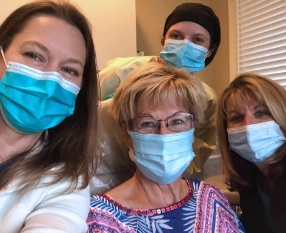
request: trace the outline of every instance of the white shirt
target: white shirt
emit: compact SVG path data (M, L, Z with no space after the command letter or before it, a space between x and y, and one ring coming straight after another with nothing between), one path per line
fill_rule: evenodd
M71 184L66 180L55 185L44 187L39 187L43 182L50 181L51 177L44 177L33 190L28 192L21 196L18 188L21 181L20 179L14 181L6 188L0 191L0 232L3 233L19 233L17 232L34 233L85 233L87 229L86 221L89 209L90 198L89 191L89 185L87 188L80 190L77 189L70 193L60 194Z

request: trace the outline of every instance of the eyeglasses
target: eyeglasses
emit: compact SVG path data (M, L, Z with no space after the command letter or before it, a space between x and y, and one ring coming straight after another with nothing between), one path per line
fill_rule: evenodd
M176 113L173 115L163 120L157 119L149 115L143 115L135 118L131 120L131 125L132 131L138 132L141 133L153 133L160 128L160 121L165 121L165 124L168 129L174 132L182 132L187 130L193 127L193 115L188 113L184 113L180 112L181 113Z

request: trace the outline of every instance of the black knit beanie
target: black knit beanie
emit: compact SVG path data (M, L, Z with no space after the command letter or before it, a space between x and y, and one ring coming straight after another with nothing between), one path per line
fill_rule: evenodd
M220 27L220 23L218 18L212 9L202 4L198 3L183 3L175 8L173 12L169 15L165 22L164 30L162 35L165 36L169 28L173 25L179 22L186 21L190 21L198 24L205 28L209 33L211 38L211 42L215 44L215 46L211 56L207 57L205 61L205 66L207 66L213 59L215 55L220 44L221 36Z

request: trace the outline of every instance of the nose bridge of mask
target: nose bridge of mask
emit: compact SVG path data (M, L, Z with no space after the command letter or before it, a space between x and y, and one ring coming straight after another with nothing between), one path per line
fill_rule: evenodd
M48 85L44 83L50 83L49 86L51 85L56 87L58 85L62 87L65 90L74 94L75 95L77 95L80 89L78 86L66 80L57 72L43 72L32 68L22 64L14 62L9 62L8 64L7 73L24 75L28 77L30 77L36 82L42 82L43 87ZM49 88L50 91L53 88Z
M204 47L200 45L198 45L192 42L187 39L183 39L185 40L173 40L170 42L168 43L172 43L176 45L178 50L181 49L183 52L184 53L180 55L183 57L187 57L191 58L196 61L202 60L203 61L206 59L208 50Z
M208 49L203 46L196 44L192 42L187 39L181 40L170 39L166 39L165 42L165 46L168 45L173 44L177 46L181 46L188 45L188 46L199 50L204 53L206 57L208 50Z
M268 129L271 122L271 124L275 121L270 121L270 123L266 122L254 124L239 126L241 127L228 128L227 130L230 142L233 143L239 142L242 143L252 142L257 139L264 138L265 134L267 137L268 135L267 127ZM266 130L262 131L263 127ZM257 132L259 129L259 133Z
M280 128L278 124L275 121L271 120L271 121L254 124L246 125L238 127L230 128L227 129L228 134L230 135L238 133L245 132L249 135L251 134L251 135L259 137L264 136L268 136L269 132L269 130L278 129L280 130ZM259 129L259 136L252 132L254 132L258 131Z
M143 134L135 132L130 131L130 133L135 152L148 156L148 154L158 155L163 154L166 156L172 156L178 153L183 153L192 150L192 144L194 129L184 132L169 134L162 134L164 135L156 134Z
M203 46L196 44L188 40L185 42L191 47L195 48L199 50L204 54L205 54L206 57L208 50L208 49Z

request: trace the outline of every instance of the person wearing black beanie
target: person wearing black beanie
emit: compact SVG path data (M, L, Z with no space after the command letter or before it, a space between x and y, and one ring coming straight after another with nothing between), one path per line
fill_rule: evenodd
M119 57L110 60L106 65L99 73L101 100L106 100L101 102L101 110L99 120L100 129L99 136L102 143L102 152L103 158L98 170L96 179L100 180L104 184L102 185L96 180L93 189L103 192L114 187L134 175L129 171L134 171L127 148L123 147L125 142L121 134L120 128L112 119L109 114L113 96L115 91L120 84L126 77L128 73L140 66L150 62L157 62L184 69L191 73L193 78L200 82L203 89L205 90L208 104L204 116L204 122L195 125L195 135L193 145L193 149L196 156L182 175L186 178L193 178L202 171L202 167L213 151L216 147L216 129L215 124L216 102L216 94L214 90L197 77L195 76L195 72L202 70L211 63L215 56L221 40L221 32L219 19L211 8L202 4L196 3L183 3L175 8L167 18L164 26L161 44L164 46L160 54L153 56Z
M199 3L183 3L175 8L172 13L168 16L166 20L163 32L162 43L164 46L164 42L171 27L174 27L175 24L182 22L192 22L197 24L204 28L209 33L210 39L210 45L207 49L212 52L210 52L205 60L205 66L211 63L217 51L220 44L221 38L220 22L213 10L209 7Z

